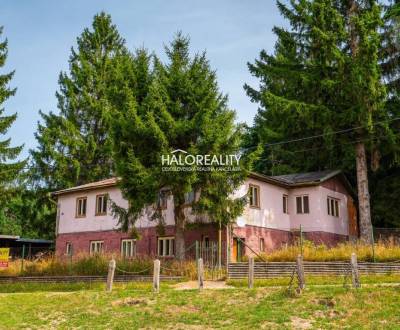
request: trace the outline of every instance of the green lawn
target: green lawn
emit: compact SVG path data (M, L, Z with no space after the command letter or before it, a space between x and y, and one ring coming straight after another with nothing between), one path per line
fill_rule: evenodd
M283 288L271 287L258 287L254 289L239 288L219 290L205 290L201 292L197 290L178 291L173 289L171 284L162 283L161 293L153 294L149 284L138 283L125 285L119 283L111 294L104 292L104 284L84 285L2 285L2 291L32 291L29 292L0 293L0 329L65 329L69 328L92 329L135 329L139 328L152 329L160 328L187 329L227 328L232 329L275 329L340 328L347 327L351 329L400 329L400 285L382 286L365 285L361 290L348 290L340 286L333 287L309 286L300 297L289 293Z

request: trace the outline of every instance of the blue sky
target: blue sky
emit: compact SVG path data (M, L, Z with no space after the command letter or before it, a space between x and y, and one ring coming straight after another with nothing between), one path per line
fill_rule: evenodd
M0 6L0 26L4 26L3 36L9 40L9 54L7 64L0 72L4 73L13 70L17 70L10 86L17 87L17 95L5 103L7 115L16 111L19 117L9 132L14 145L26 144L22 156L27 157L29 148L34 148L36 144L34 136L39 118L39 109L45 112L53 111L57 112L55 93L58 88L57 83L59 72L68 70L68 59L71 47L75 45L76 38L84 28L90 26L94 15L102 10L110 14L130 49L143 46L159 55L163 55L163 45L169 42L178 30L191 37L191 48L193 52L206 50L212 67L216 69L221 90L229 95L230 106L237 111L237 119L251 124L258 107L250 102L242 89L245 82L256 85L257 81L249 74L246 63L255 59L263 48L272 52L275 40L272 29L275 24L281 26L285 23L279 14L274 0L221 0L217 1L159 0L136 1L122 0L75 0L61 1L39 0L2 0Z

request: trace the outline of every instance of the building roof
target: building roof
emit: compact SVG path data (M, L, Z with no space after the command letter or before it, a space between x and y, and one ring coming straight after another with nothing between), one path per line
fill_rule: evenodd
M119 179L116 177L112 177L114 178L111 178L99 181L86 184L73 187L57 191L52 193L55 196L79 191L97 189L106 187L115 186L117 183Z
M339 175L347 188L352 192L351 186L348 182L343 174L340 170L326 170L322 171L309 172L275 176L268 176L254 172L249 173L249 177L258 180L282 187L289 188L304 186L318 185L329 179ZM76 192L96 189L118 185L117 184L120 178L115 177L107 179L82 185L61 190L51 193L55 196Z
M290 185L314 184L319 184L341 173L341 170L327 170L323 171L320 171L301 173L292 174L275 176L271 177L279 181L281 181Z
M19 237L21 236L5 235L0 235L0 239L6 240L10 240L18 242L27 243L46 244L51 244L54 242L51 240L41 239L23 238Z

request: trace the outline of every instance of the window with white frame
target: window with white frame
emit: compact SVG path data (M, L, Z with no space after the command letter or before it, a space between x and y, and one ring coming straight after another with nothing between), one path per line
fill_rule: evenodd
M158 240L158 250L157 252L159 256L173 256L174 254L174 237L159 237Z
M87 202L87 198L85 197L78 197L76 201L76 217L85 217L86 215Z
M121 256L126 258L133 257L136 255L136 241L133 239L123 239L121 242Z
M260 208L260 188L259 186L250 184L249 187L249 201L250 207Z
M96 195L96 210L95 215L97 216L101 215L105 215L107 214L108 198L107 194Z
M283 203L283 212L284 214L288 214L288 195L284 194L282 199Z
M105 241L91 241L90 244L90 254L94 254L101 253L103 252L104 242Z
M296 208L297 214L307 214L310 212L309 207L309 196L307 195L303 195L301 196L296 196Z
M73 246L71 242L67 242L66 245L66 255L68 256L72 256L73 252Z
M339 217L339 200L335 198L329 197L327 199L327 209L328 215L334 216L335 217Z

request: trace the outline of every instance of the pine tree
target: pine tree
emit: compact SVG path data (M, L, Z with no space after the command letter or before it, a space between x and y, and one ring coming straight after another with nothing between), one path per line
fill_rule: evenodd
M189 214L187 207L188 197L192 191L196 197L191 201L192 211L198 217L207 216L217 222L227 222L239 214L243 206L243 199L229 199L230 195L244 179L245 169L235 172L212 172L190 171L186 172L162 171L162 157L177 149L184 150L193 155L198 154L230 154L238 152L241 129L234 124L235 113L227 107L227 97L220 93L215 74L211 69L205 54L198 54L193 57L189 56L189 39L178 34L166 51L168 63L164 64L156 57L147 91L141 98L130 94L127 89L126 105L123 111L117 112L114 129L116 172L121 178L121 185L123 193L130 203L129 211L125 212L115 207L124 230L131 228L145 209L153 211L151 217L162 225L164 220L162 213L157 206L160 195L172 195L174 208L176 256L181 259L185 253L184 233L187 227ZM141 72L148 72L147 64L142 60Z
M19 155L23 147L24 146L12 147L11 144L11 139L0 140L0 198L4 203L3 199L8 196L18 175L25 165L25 161L14 161ZM17 113L10 115L4 115L5 110L2 106L5 101L16 93L16 89L9 88L8 86L14 74L14 72L4 74L0 74L0 136L6 134L8 130L15 121L17 117ZM7 45L7 40L0 42L0 69L5 65L8 50ZM2 35L3 27L0 27L0 38Z
M380 79L378 56L380 41L378 30L381 25L380 9L375 1L304 0L300 1L292 0L290 7L278 2L281 13L291 24L291 30L274 28L278 38L275 55L271 55L261 52L260 59L249 65L250 72L261 80L260 86L258 90L246 85L247 94L261 106L248 139L251 143L272 144L276 141L291 140L300 141L272 146L264 151L264 155L272 164L263 168L270 171L276 163L282 161L286 168L281 166L280 171L294 168L298 170L318 170L324 167L333 167L348 170L356 169L360 212L360 226L361 236L364 241L371 242L372 230L370 214L367 167L367 150L373 157L379 154L379 146L394 138L387 123L387 116L384 110L385 91ZM321 136L316 138L304 139L308 136Z
M57 94L59 113L41 114L43 122L38 124L38 130L35 135L38 142L38 148L31 151L37 182L43 182L48 189L55 189L73 186L109 177L112 173L113 168L112 151L112 141L109 134L111 119L111 107L110 103L117 102L119 86L114 81L120 73L116 71L121 66L116 64L117 59L123 54L127 53L125 42L118 33L116 26L112 24L111 17L103 12L94 17L92 30L86 28L77 40L77 50L72 48L69 62L70 70L69 74L62 72L59 77L60 89Z

